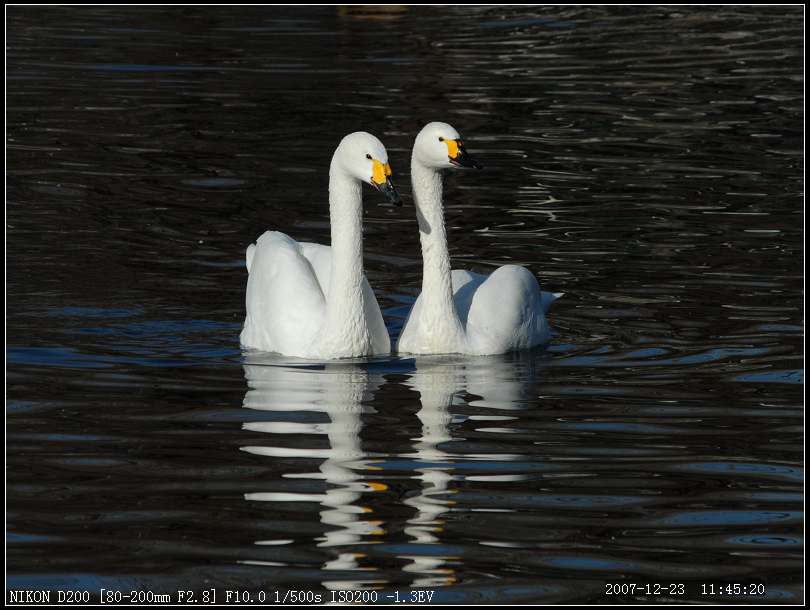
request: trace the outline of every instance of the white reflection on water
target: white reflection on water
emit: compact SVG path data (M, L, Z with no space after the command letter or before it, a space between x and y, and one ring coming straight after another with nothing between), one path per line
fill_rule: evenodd
M446 586L455 583L455 567L461 560L443 540L446 513L454 508L452 481L499 480L499 475L482 475L475 465L481 461L515 461L522 456L502 453L464 453L450 449L455 440L450 425L479 420L486 422L515 419L502 411L526 408L525 400L533 390L535 360L530 357L481 357L441 356L399 361L410 376L404 384L419 393L421 409L416 414L421 424L421 434L412 440L412 451L370 454L362 449L362 413L374 411L370 404L386 380L378 373L371 373L364 362L300 363L278 360L251 360L243 366L248 387L242 406L250 410L276 412L281 415L269 421L244 422L243 430L271 435L267 443L240 447L245 452L271 458L300 458L321 460L316 471L284 473L283 479L323 480L324 492L302 492L279 484L280 490L245 493L247 501L282 503L316 502L320 505L319 518L325 532L315 539L318 547L330 548L383 543L388 534L364 494L387 491L388 485L378 479L395 474L386 470L386 458L395 458L400 469L405 458L410 479L418 483L418 488L404 495L402 503L415 511L402 530L409 540L395 555L405 563L401 571L413 574L412 587ZM336 548L335 555L320 566L323 571L374 571L374 578L328 580L321 583L328 588L361 588L386 583L369 554ZM463 416L450 413L453 405L491 408L501 414ZM295 540L257 540L255 544L266 546L294 544ZM313 421L312 413L325 414L329 421ZM325 437L327 447L316 437Z
M454 502L448 498L454 492L448 487L454 476L454 456L444 451L439 445L453 439L449 428L452 418L449 408L461 386L463 370L461 366L432 365L428 362L421 366L417 360L417 370L409 382L410 386L419 392L421 407L417 414L422 425L421 436L414 440L414 453L410 455L420 463L415 469L418 474L412 477L420 482L421 486L417 494L404 500L405 504L413 507L417 512L407 522L404 532L413 539L411 545L439 544L444 525L443 514L448 511ZM453 568L444 566L455 558L439 554L422 553L412 555L407 554L399 556L410 561L402 570L416 574L411 587L428 587L449 585L455 581Z
M321 479L327 484L324 493L303 493L287 491L246 493L245 499L251 501L278 502L317 502L321 505L320 522L329 528L317 540L317 547L332 547L370 542L384 534L381 520L372 518L373 509L359 502L362 495L387 489L384 483L364 480L362 473L373 471L362 449L360 438L362 405L380 385L382 377L370 375L356 364L332 363L317 368L273 365L244 365L248 388L243 404L246 408L267 411L314 411L327 414L329 423L309 423L282 421L244 423L243 429L277 435L298 435L296 447L277 445L245 446L241 450L268 457L290 457L322 459L317 472L299 473L285 473L284 478ZM339 553L337 557L323 564L322 570L363 570L357 561L365 556L360 553ZM326 435L328 448L321 449L300 445L307 442L305 434Z
M419 393L421 407L417 414L422 426L421 436L414 440L414 452L405 456L417 460L414 479L420 482L419 492L403 501L416 510L404 530L411 539L410 543L418 553L399 556L410 561L402 570L416 574L411 587L430 587L451 585L456 581L454 565L461 559L445 552L427 553L424 545L441 545L445 524L443 517L456 503L451 497L457 492L450 486L453 481L498 479L504 475L482 476L465 474L465 463L482 459L508 461L520 459L517 455L504 454L472 455L450 450L449 445L455 440L450 429L451 424L461 424L468 420L481 419L486 421L515 419L504 415L454 416L449 409L454 405L469 405L478 407L512 410L526 408L525 400L531 392L535 366L527 366L525 357L517 367L514 356L463 357L457 356L420 357L415 360L416 369L406 384ZM469 400L462 397L463 392L477 397ZM521 475L511 475L508 480L517 480Z

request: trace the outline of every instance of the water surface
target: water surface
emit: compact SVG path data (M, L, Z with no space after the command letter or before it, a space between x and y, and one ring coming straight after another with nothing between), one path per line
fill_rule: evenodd
M795 7L306 8L12 7L7 10L7 586L47 589L251 590L426 589L446 603L647 601L801 601L803 544L803 8ZM239 351L238 335L244 315L244 247L269 227L304 241L328 242L327 167L336 142L349 131L368 130L385 141L406 206L393 210L366 189L365 266L394 337L420 287L421 259L407 171L413 135L430 119L452 122L487 170L449 174L444 197L453 266L484 272L506 262L528 265L546 290L565 292L549 316L557 334L549 348L495 357L399 357L317 364ZM605 596L606 583L685 583L685 594ZM762 596L701 596L701 584L765 584Z

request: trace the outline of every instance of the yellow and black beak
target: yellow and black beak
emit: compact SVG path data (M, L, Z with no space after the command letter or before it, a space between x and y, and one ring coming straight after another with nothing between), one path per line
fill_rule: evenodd
M373 171L371 180L371 184L378 190L385 195L389 202L398 206L402 206L402 201L398 193L391 180L392 171L389 163L384 164L374 158L373 163Z
M455 166L468 168L483 169L483 166L471 157L467 152L462 141L460 140L452 140L446 139L444 141L448 149L448 157L450 162Z

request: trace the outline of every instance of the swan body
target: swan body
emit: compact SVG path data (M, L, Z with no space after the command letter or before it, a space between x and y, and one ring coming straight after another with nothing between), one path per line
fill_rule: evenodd
M542 292L534 275L524 267L517 265L505 265L486 275L460 270L451 270L443 215L441 170L456 166L479 167L467 154L457 131L446 123L429 123L417 137L412 154L411 171L423 256L423 278L422 291L411 310L401 333L397 347L399 352L419 354L458 353L473 355L499 354L548 343L551 335L545 314L552 302L562 294Z
M313 359L328 359L389 354L390 341L379 306L363 272L362 255L362 182L369 182L397 203L399 199L391 182L386 150L378 139L367 133L359 132L345 136L335 152L330 168L329 198L332 247L310 243L300 243L281 232L267 231L246 250L246 262L249 274L246 292L246 320L239 339L243 347Z

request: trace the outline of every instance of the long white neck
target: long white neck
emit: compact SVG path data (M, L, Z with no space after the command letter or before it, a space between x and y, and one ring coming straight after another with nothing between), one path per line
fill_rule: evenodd
M331 271L329 285L326 296L326 308L324 322L319 340L322 351L331 352L332 357L345 357L366 354L371 341L365 319L362 286L363 279L362 186L360 182L347 174L333 162L330 171L329 195L331 234Z
M448 335L464 335L454 304L451 274L451 267L444 222L442 196L443 190L441 171L426 166L412 154L411 172L413 192L417 213L423 259L422 306L422 316L439 326L438 330Z

